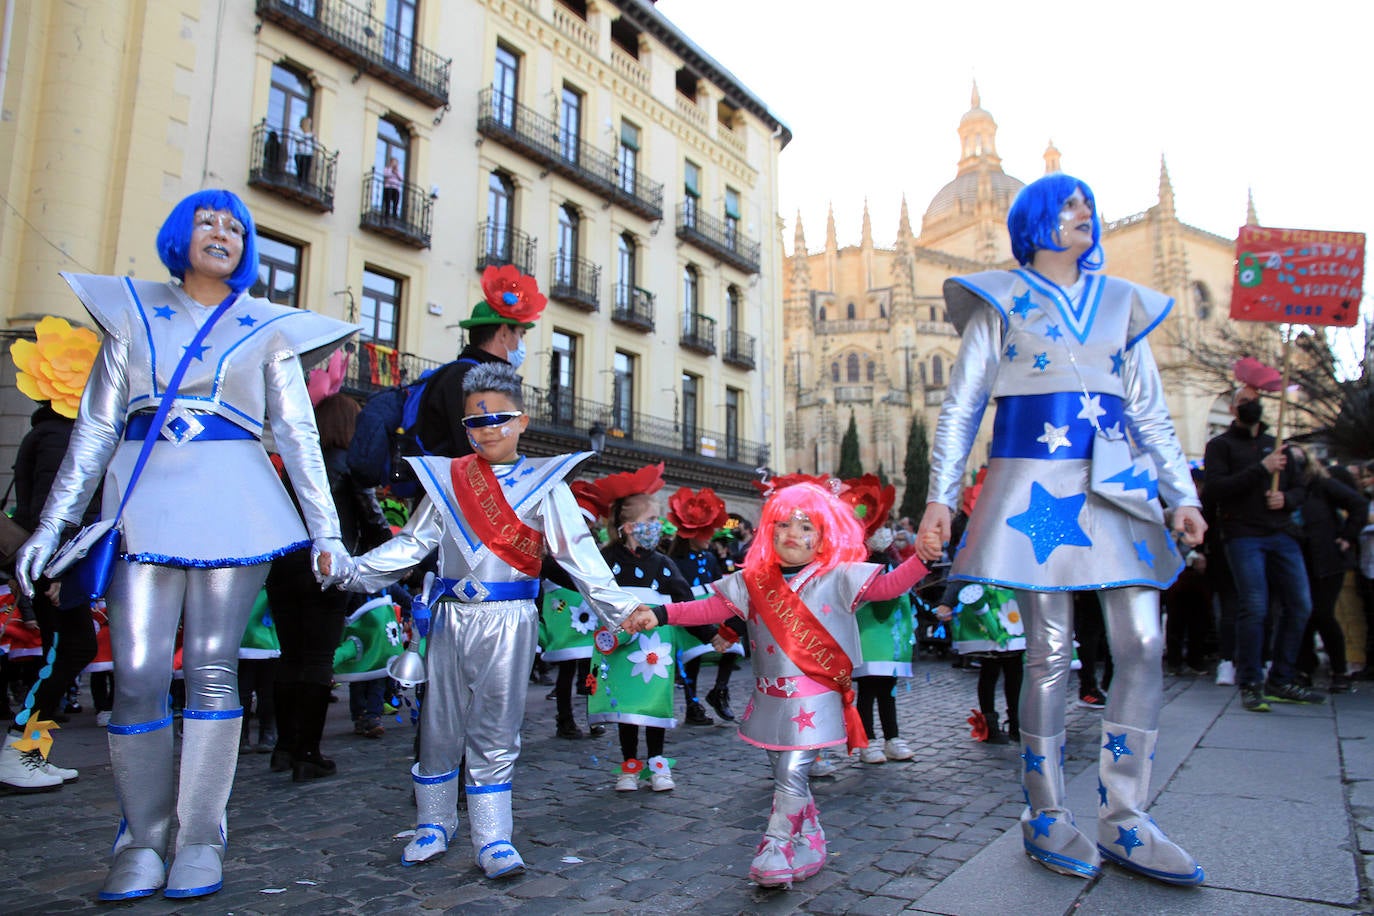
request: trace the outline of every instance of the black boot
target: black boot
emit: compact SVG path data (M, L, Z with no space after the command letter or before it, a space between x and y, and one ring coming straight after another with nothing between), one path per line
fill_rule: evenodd
M720 717L723 721L734 721L735 716L729 705L729 695L728 688L717 686L707 693L706 700Z
M1019 719L1017 711L1013 710L1009 710L1008 715L1008 733L1011 741L1020 743L1021 735L1019 727Z
M689 699L687 705L687 711L685 721L688 726L710 726L714 724L714 720L706 713L703 706L697 700Z
M330 700L329 684L303 683L298 686L297 708L298 730L298 742L293 768L293 782L300 782L334 775L337 769L335 763L320 752L320 744Z
M274 685L274 701L277 723L277 739L270 758L270 768L272 772L284 772L293 770L294 766L299 732L297 713L297 692L301 686L299 683L277 682Z
M985 716L987 724L987 735L985 742L992 745L1005 745L1009 744L1009 739L1006 733L1001 730L995 711L991 716Z
M582 739L584 735L571 716L558 716L556 722L556 737L569 740Z

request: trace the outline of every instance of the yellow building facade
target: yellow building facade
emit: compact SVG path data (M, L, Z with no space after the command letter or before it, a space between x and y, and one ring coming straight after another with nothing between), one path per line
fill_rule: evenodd
M644 0L384 0L356 6L341 0L76 0L59 4L14 2L0 132L0 280L9 335L23 334L43 314L88 321L57 272L74 271L165 278L153 240L173 203L200 187L225 187L243 196L257 220L263 264L256 294L360 323L365 329L346 388L361 396L453 358L486 265L513 263L536 277L550 304L527 338L533 453L586 448L591 431L606 434L600 472L665 459L670 483L709 484L742 498L754 495L749 480L782 438L781 363L761 342L781 338L782 247L777 228L777 162L791 134L748 89ZM17 443L33 406L14 391L8 359L0 383L0 444Z
M813 473L831 473L838 466L840 443L853 414L859 432L864 470L884 472L903 492L906 442L913 416L920 412L932 433L960 341L945 312L942 287L948 276L1015 266L1006 229L1007 210L1024 183L1004 171L996 149L996 125L974 88L971 105L958 124L960 154L955 176L929 202L916 233L904 198L893 247L876 247L865 202L859 245L839 245L831 212L822 249L809 251L799 215L786 268L785 468ZM1169 402L1186 454L1199 459L1208 439L1225 420L1214 381L1193 370L1186 356L1186 344L1228 319L1235 242L1180 221L1166 167L1161 163L1158 201L1147 210L1104 224L1102 243L1109 272L1165 292L1177 301L1168 319L1150 340L1164 377ZM971 470L986 460L991 411L970 457ZM1046 173L1060 170L1060 152L1051 144L1045 153Z

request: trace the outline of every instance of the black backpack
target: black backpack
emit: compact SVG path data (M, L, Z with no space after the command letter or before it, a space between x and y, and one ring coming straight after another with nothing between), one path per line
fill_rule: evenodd
M387 389L370 396L357 419L355 433L348 450L349 473L360 487L388 486L394 494L404 499L419 495L421 489L405 457L428 454L414 431L420 402L431 371L413 383Z

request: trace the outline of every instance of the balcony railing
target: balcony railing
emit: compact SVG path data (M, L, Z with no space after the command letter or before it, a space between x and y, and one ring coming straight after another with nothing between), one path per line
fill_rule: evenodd
M428 370L441 367L444 363L424 358L370 342L363 342L357 349L349 363L342 386L344 390L364 397L388 388L416 381Z
M611 318L617 322L640 330L652 333L655 328L655 295L644 289L619 283L616 288L616 294Z
M756 368L755 353L755 339L752 335L733 329L726 331L725 349L723 355L723 361L750 370Z
M508 225L487 220L478 224L476 243L477 247L476 270L481 271L490 266L514 265L524 274L533 275L535 271L535 256L537 240L525 233Z
M363 178L361 228L386 236L411 247L421 249L430 248L434 198L412 182L403 182L400 188L386 189L383 176L374 171Z
M313 138L287 130L269 126L264 118L253 130L251 143L249 184L271 192L320 212L333 211L338 153L327 150Z
M714 355L716 351L715 337L716 325L715 319L698 313L687 313L683 315L682 331L679 343L686 348L710 355Z
M549 297L589 312L599 311L600 266L580 257L556 253L551 256L551 281L549 287Z
M641 174L622 175L616 158L576 137L565 135L558 123L542 116L492 87L480 91L477 132L521 153L537 163L612 202L647 219L661 219L663 214L663 184L643 178Z
M701 250L742 270L751 273L759 273L761 244L747 239L731 224L702 213L699 206L694 203L678 205L676 236Z
M451 62L359 8L341 0L257 0L256 13L265 21L273 22L358 68L359 74L366 73L435 108L448 106Z

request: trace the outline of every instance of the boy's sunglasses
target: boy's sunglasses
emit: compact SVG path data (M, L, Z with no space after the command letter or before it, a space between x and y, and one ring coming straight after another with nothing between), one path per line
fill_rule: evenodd
M524 412L516 410L484 414L476 414L463 417L461 422L466 429L477 429L503 425L522 416Z

